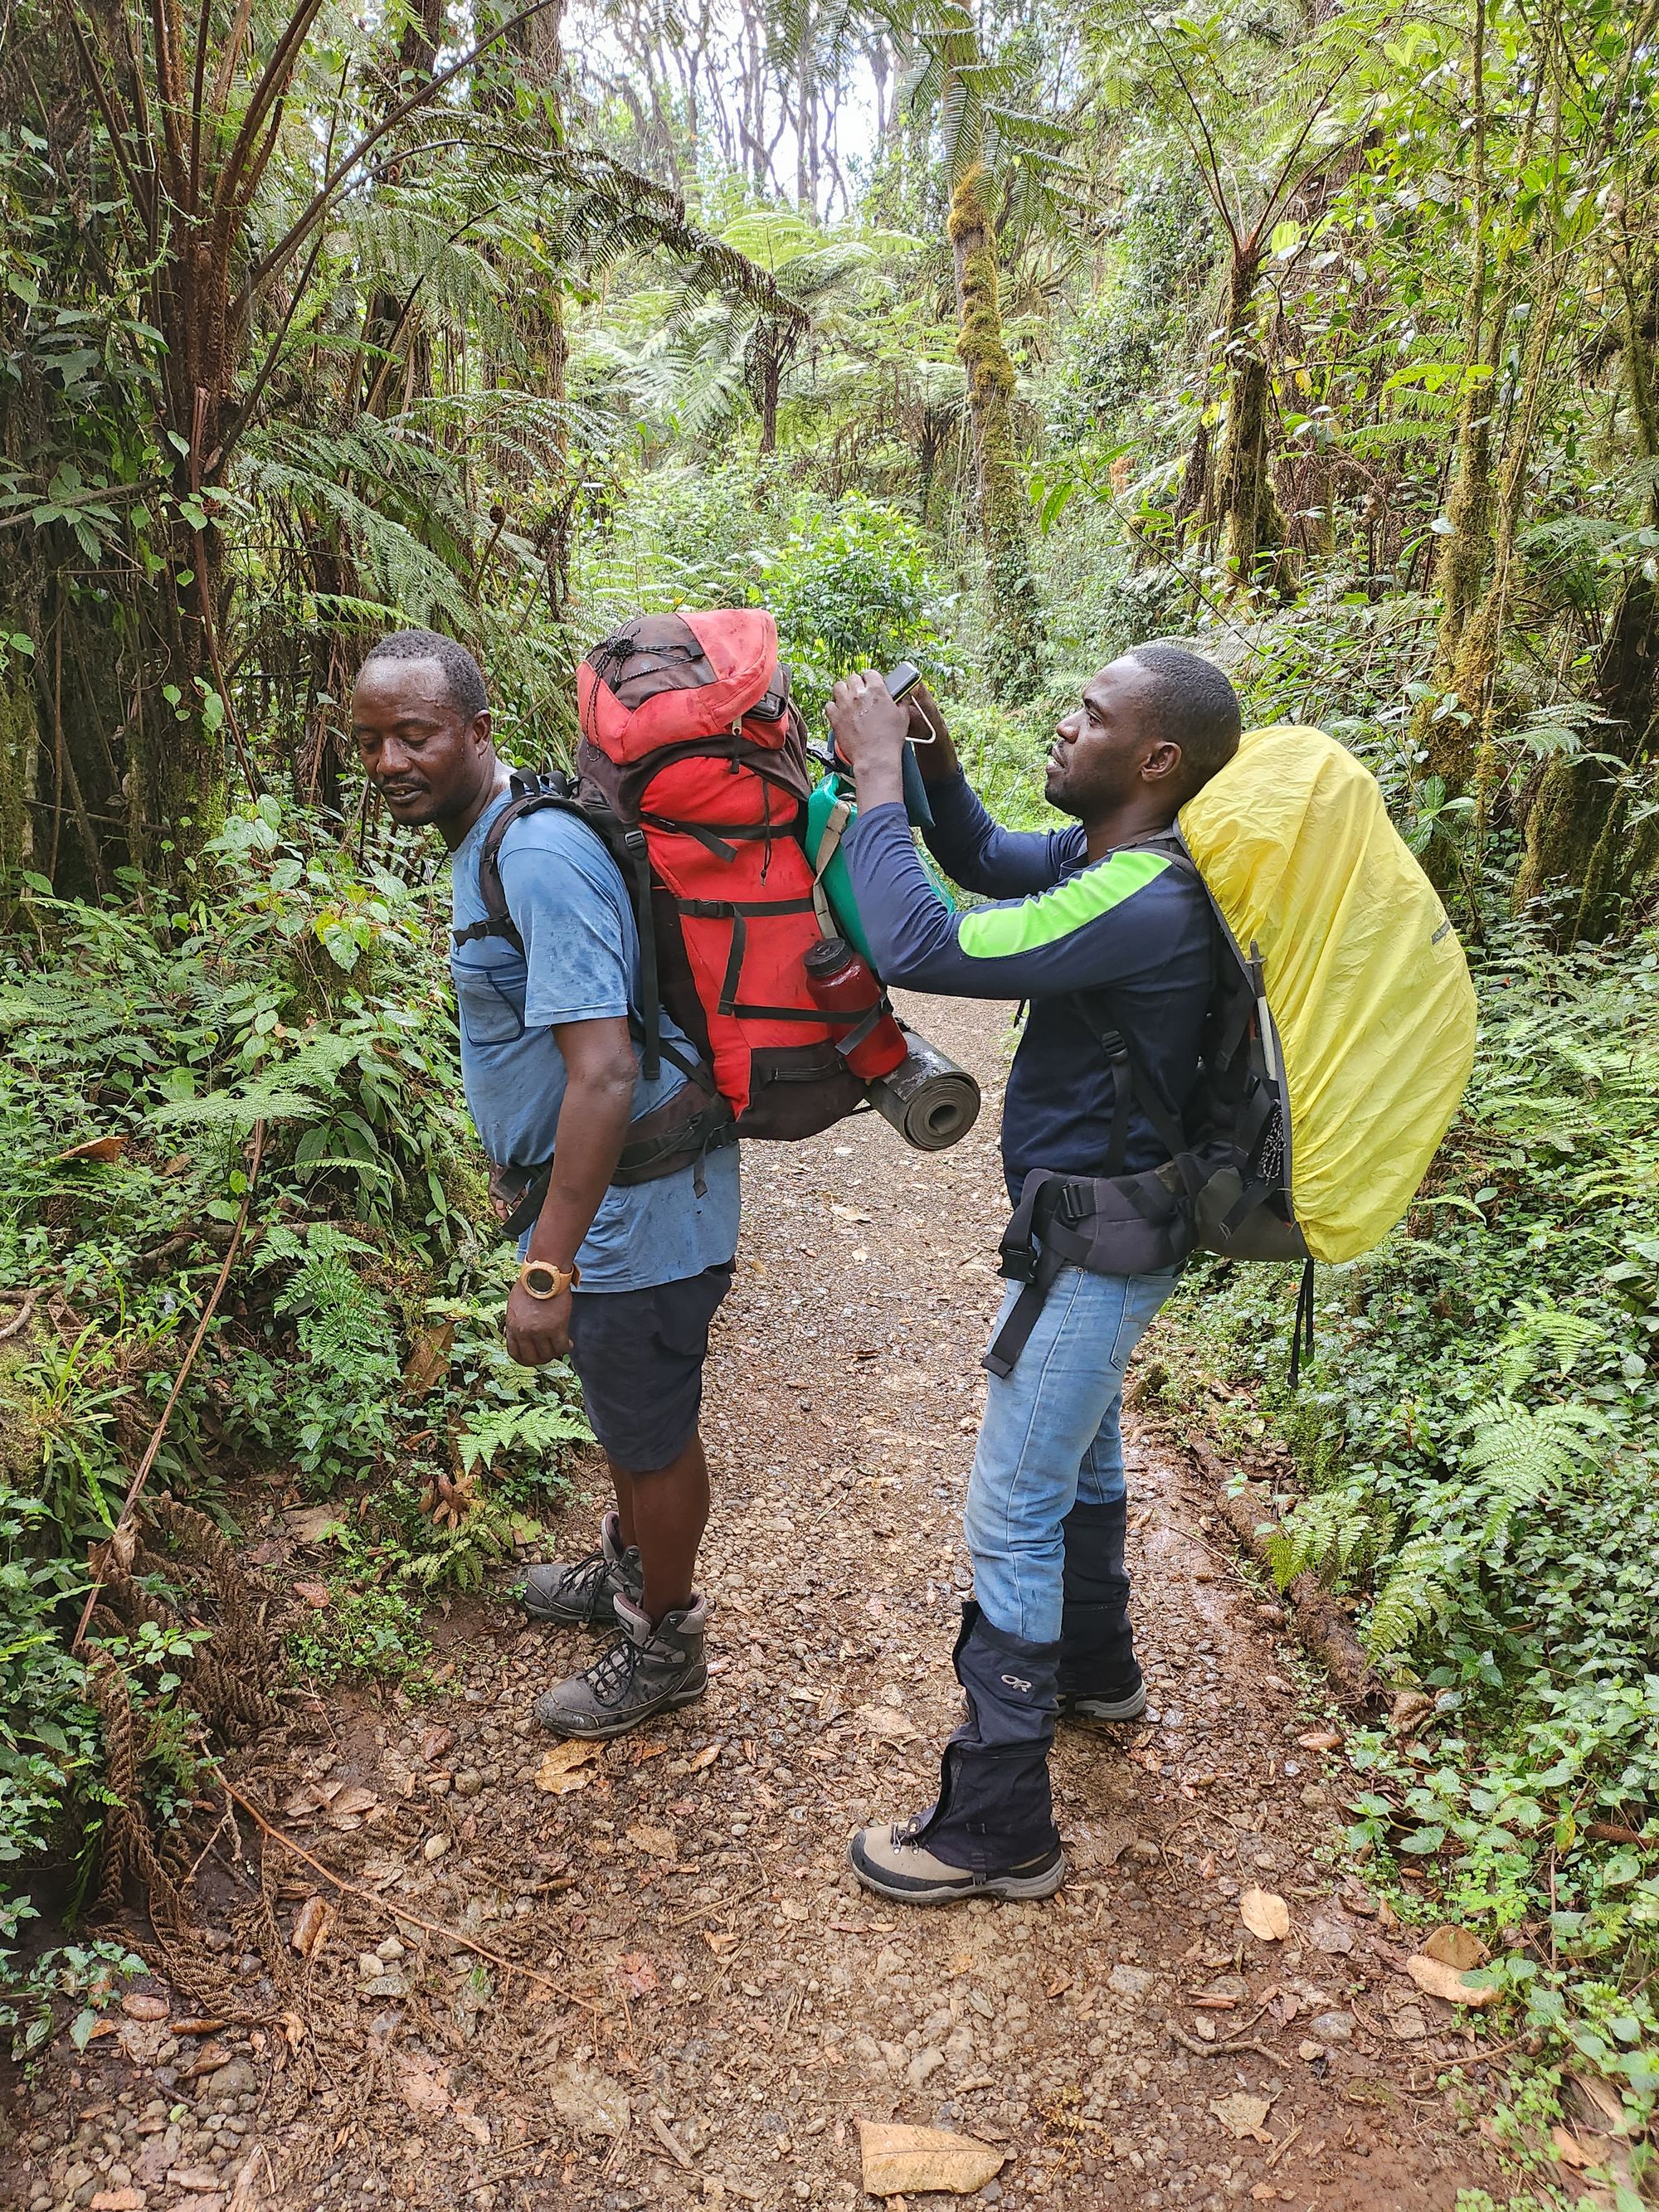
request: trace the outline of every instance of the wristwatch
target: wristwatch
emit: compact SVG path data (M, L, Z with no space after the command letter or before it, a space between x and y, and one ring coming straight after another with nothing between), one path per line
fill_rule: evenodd
M542 1301L553 1300L580 1284L580 1269L574 1264L567 1270L544 1261L527 1259L520 1267L519 1283L531 1297Z

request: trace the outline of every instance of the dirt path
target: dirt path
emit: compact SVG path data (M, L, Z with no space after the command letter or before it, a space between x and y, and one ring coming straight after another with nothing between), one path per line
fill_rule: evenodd
M179 2033L189 1992L152 1984L173 2012L52 2060L25 2131L21 2206L248 2212L262 2205L521 2208L850 2207L860 2202L858 2118L963 2129L1006 2150L1004 2172L975 2201L1010 2208L1204 2208L1273 2202L1340 2212L1445 2207L1490 2176L1485 2142L1434 2081L1473 2047L1411 1983L1362 1893L1345 1906L1338 1764L1302 1740L1326 1727L1296 1657L1200 1518L1197 1488L1142 1437L1131 1455L1137 1621L1154 1702L1144 1728L1061 1740L1054 1778L1073 1879L1053 1903L904 1914L866 1898L842 1868L850 1828L927 1802L957 1698L947 1662L966 1568L958 1530L1001 1209L994 1079L978 1130L954 1152L924 1160L872 1116L808 1146L750 1150L739 1287L720 1322L706 1424L718 1492L707 1564L717 1681L705 1705L635 1740L554 1755L526 1713L546 1677L586 1662L586 1639L520 1628L497 1607L455 1617L440 1703L361 1700L254 1753L243 1785L357 1893L344 1896L275 1848L267 1876L281 1936L315 1893L339 1909L311 1960L221 1911L257 2027ZM984 1074L1000 1070L1001 1010L917 1006L927 1031ZM1255 1887L1287 1902L1290 1940L1260 1942L1240 1924L1239 1893ZM344 1787L308 1826L293 1792Z

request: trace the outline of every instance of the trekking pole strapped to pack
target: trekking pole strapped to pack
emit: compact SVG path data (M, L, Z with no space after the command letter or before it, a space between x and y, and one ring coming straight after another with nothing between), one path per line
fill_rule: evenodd
M1313 1261L1345 1261L1375 1246L1407 1210L1462 1097L1473 1062L1476 1004L1463 953L1436 892L1390 823L1372 775L1334 739L1310 727L1277 726L1246 732L1233 759L1182 810L1179 829L1146 842L1202 882L1216 919L1218 975L1205 1024L1197 1085L1180 1115L1138 1062L1113 1016L1109 991L1079 999L1111 1070L1115 1097L1108 1151L1097 1179L1031 1174L1002 1241L1002 1274L1024 1287L983 1362L994 1374L1010 1373L1061 1267L1133 1276L1172 1268L1200 1248L1235 1260L1302 1262L1291 1379L1313 1346ZM1131 1105L1138 1106L1169 1155L1160 1167L1125 1176L1124 1144Z

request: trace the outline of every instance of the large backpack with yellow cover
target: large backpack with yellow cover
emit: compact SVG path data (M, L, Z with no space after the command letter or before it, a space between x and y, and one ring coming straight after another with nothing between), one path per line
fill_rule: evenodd
M1234 758L1182 809L1178 829L1146 842L1200 878L1216 915L1218 979L1206 1017L1199 1085L1179 1116L1142 1069L1115 1018L1109 991L1086 994L1082 1004L1113 1071L1117 1127L1138 1104L1170 1156L1145 1173L1088 1179L1031 1176L1003 1240L1003 1273L1027 1286L984 1361L995 1374L1009 1373L1061 1266L1128 1275L1161 1271L1201 1248L1237 1260L1294 1260L1304 1263L1291 1374L1312 1338L1312 1261L1342 1262L1373 1248L1407 1210L1461 1098L1473 1064L1476 1006L1464 956L1436 892L1390 823L1374 777L1343 747L1316 729L1280 725L1245 732Z

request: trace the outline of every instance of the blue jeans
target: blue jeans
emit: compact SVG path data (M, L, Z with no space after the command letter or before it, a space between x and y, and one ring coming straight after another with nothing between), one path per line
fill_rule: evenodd
M978 1603L994 1627L1035 1644L1055 1644L1060 1638L1066 1518L1075 1503L1105 1504L1124 1497L1120 1412L1125 1370L1139 1340L1174 1288L1179 1269L1135 1278L1097 1275L1068 1266L1060 1272L1011 1376L991 1378L968 1494L964 1523ZM1005 1320L1021 1286L1011 1285L996 1326Z

